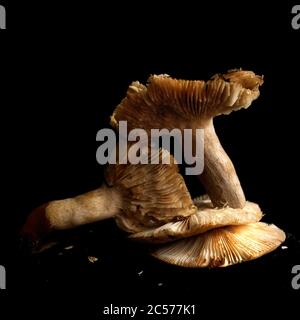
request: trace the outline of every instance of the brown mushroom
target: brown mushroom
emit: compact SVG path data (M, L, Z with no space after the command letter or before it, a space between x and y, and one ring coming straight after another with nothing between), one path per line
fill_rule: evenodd
M215 132L213 124L213 117L220 114L227 114L235 110L248 107L259 95L259 87L263 82L263 78L249 71L233 70L224 75L217 75L207 82L201 81L189 81L173 79L166 75L150 77L147 86L134 81L129 88L126 97L117 107L111 118L112 127L118 128L119 121L127 121L128 129L142 128L152 135L151 129L155 128L171 130L175 128L182 130L189 128L193 129L204 128L205 135L204 140L204 161L205 165L204 170L200 178L211 200L196 200L195 204L199 207L198 212L176 222L170 222L160 227L156 227L133 233L130 238L157 243L161 243L184 238L155 251L154 256L162 260L179 265L196 267L211 266L224 266L243 261L254 259L275 249L285 238L284 232L274 226L270 226L257 222L263 217L258 205L246 201L244 194L232 163L223 149Z
M165 262L185 267L225 267L245 261L253 260L276 249L285 239L285 233L274 225L270 225L260 222L245 225L229 226L212 230L197 236L185 239L179 240L173 243L168 244L157 250L152 255Z
M151 130L154 122L156 127L170 129L205 128L205 169L201 179L210 197L192 200L177 165L171 156L171 164L123 164L109 165L106 171L104 184L101 188L71 199L53 201L38 208L30 215L22 232L37 240L41 235L54 229L66 229L112 217L115 218L119 227L132 234L131 238L160 243L178 240L155 251L153 255L161 260L183 266L196 267L205 267L226 266L231 264L254 259L275 249L285 238L284 232L274 226L258 222L263 217L258 205L246 201L234 168L230 160L222 148L213 128L212 117L219 114L226 114L243 107L248 107L259 94L258 88L262 83L262 79L248 71L232 71L225 75L217 75L207 82L175 80L165 76L152 76L147 87L134 82L129 89L126 97L117 108L112 117L111 123L117 128L117 121L127 120L129 129L140 128ZM164 150L153 156L163 157Z
M152 227L158 227L166 223L184 218L194 213L196 209L184 182L172 157L170 165L164 164L135 165L125 164L108 165L105 174L106 180L102 187L79 196L62 200L52 201L37 208L30 214L22 230L22 234L33 241L37 241L44 235L53 230L60 230L73 228L82 225L114 217L122 228L129 232L139 232ZM163 154L161 150L156 156L161 158ZM149 158L154 156L149 153Z
M180 221L170 222L161 226L162 227L148 229L140 232L134 233L129 237L136 240L154 243L163 243L173 241L182 238L186 238L203 233L209 230L230 225L242 225L260 221L262 217L262 212L257 204L247 201L245 206L243 209L226 207L220 208L214 208L209 198L204 196L197 198L193 201L197 208L197 212Z
M258 244L254 252L252 243L262 239L260 233L250 241L245 241L244 230L248 230L246 226L261 219L262 213L258 205L248 201L243 209L236 209L228 207L214 208L209 198L204 196L192 200L182 177L178 171L178 167L171 155L171 164L152 164L144 165L118 164L108 166L105 175L105 183L101 188L73 198L63 200L53 201L35 210L29 217L22 231L33 240L38 240L44 234L52 230L59 230L73 228L80 225L97 221L112 217L116 219L118 226L127 232L131 233L132 238L149 242L160 243L186 238L175 242L154 252L153 255L161 260L183 266L197 267L227 265L263 255L276 247L283 241L282 232L274 233L274 228L258 228L269 241ZM235 242L231 241L230 250L216 251L217 245L213 247L206 247L206 253L209 257L209 261L203 261L202 257L203 253L200 249L202 242L208 243L210 239L218 244L226 235L228 230L235 230ZM199 251L199 259L192 254L194 249ZM233 225L242 225L240 229L232 229ZM157 156L162 157L163 152L161 150ZM41 229L41 224L48 227ZM233 255L236 251L241 253ZM216 254L221 254L217 259Z
M188 128L192 129L203 128L205 133L204 140L204 171L200 176L201 181L214 205L220 207L227 205L233 208L243 208L246 202L244 194L232 163L220 143L213 126L213 117L222 114L227 114L235 110L248 107L259 95L259 87L263 82L262 77L255 75L252 71L233 70L224 75L217 74L208 81L190 81L173 79L165 75L149 77L147 87L137 82L133 82L127 91L127 95L116 108L111 118L111 125L117 129L119 121L127 121L128 129L142 128L150 132L153 127L171 130L177 128L182 130Z

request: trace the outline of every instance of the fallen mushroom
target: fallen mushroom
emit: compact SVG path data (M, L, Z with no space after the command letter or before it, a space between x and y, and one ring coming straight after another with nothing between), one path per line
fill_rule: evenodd
M217 74L208 81L190 81L173 79L166 75L149 77L147 87L135 81L130 85L126 96L116 108L111 118L111 125L117 129L119 121L127 121L128 129L141 128L147 130L149 135L153 126L170 130L177 128L182 130L188 128L192 129L205 128L204 145L204 171L200 176L201 181L214 205L220 207L227 205L233 208L243 208L246 202L245 197L233 165L220 143L213 126L213 117L222 114L228 114L233 111L249 107L253 101L259 96L259 87L263 82L262 77L255 75L252 71L233 70L224 75Z
M114 217L122 228L129 232L139 232L152 227L158 227L171 221L182 219L194 213L196 209L177 166L172 157L169 158L173 162L169 165L165 164L137 165L125 164L108 165L105 174L105 182L102 187L79 196L62 200L52 201L37 208L30 214L20 233L34 243L53 230L61 230L73 228L82 225ZM166 151L157 153L148 157L162 157L168 155Z
M144 231L133 233L130 238L137 240L154 243L163 243L173 241L182 238L186 238L203 233L209 230L230 225L241 225L260 221L262 217L262 212L257 204L247 201L245 206L243 209L226 207L220 208L215 208L208 197L200 197L193 200L197 208L197 212L180 221L170 222L160 227L148 229Z
M42 236L41 231L45 233L52 230L72 228L83 224L114 217L119 227L131 234L131 238L154 243L160 243L172 241L183 238L188 238L173 242L167 246L154 251L153 255L161 260L183 266L198 267L211 266L224 266L243 261L253 259L273 250L282 243L284 236L282 231L274 232L274 227L268 228L265 224L255 223L261 219L262 213L258 205L248 201L243 209L236 209L228 207L215 208L207 196L200 197L192 200L182 177L178 171L178 167L171 156L172 163L168 165L164 164L134 165L110 165L106 171L106 184L99 189L74 198L55 201L43 206L44 210L35 211L29 217L22 231L33 240L37 240ZM227 240L227 233L235 230L235 242L231 241L230 250L216 251L217 246ZM244 229L252 236L251 241L245 242ZM215 243L215 247L209 247L201 244L210 242ZM48 230L36 228L42 224L49 226ZM159 157L168 156L167 151L160 151ZM203 260L204 254L209 255L209 260ZM109 201L115 204L109 209ZM242 227L233 230L233 225ZM197 252L197 256L193 256L190 252ZM110 196L114 194L118 195L116 199ZM251 230L261 230L258 234ZM253 243L258 243L253 251ZM102 210L108 210L104 215ZM250 231L247 226L253 226Z
M157 250L153 254L155 257L168 263L174 264L185 267L224 267L239 263L256 259L276 249L285 239L285 233L274 225L270 225L259 222L250 224L234 226L229 226L212 230L200 235L190 238L181 240L167 245Z

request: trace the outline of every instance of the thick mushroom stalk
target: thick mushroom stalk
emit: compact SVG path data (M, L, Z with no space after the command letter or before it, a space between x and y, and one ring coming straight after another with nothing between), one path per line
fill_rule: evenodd
M56 229L67 229L74 228L78 226L99 221L113 217L120 212L122 205L122 196L116 189L108 187L104 184L102 187L78 196L72 198L50 202L46 208L46 215L51 225Z
M43 236L53 230L61 230L74 228L86 224L106 219L113 217L120 212L122 205L122 198L120 192L113 188L109 188L104 184L102 187L78 196L61 200L51 201L33 210L22 229L21 234L33 241L38 241Z
M228 206L234 208L242 208L245 206L246 200L241 186L233 164L223 148L216 134L212 120L204 130L204 157L205 167L203 172L199 177L215 207L220 207Z

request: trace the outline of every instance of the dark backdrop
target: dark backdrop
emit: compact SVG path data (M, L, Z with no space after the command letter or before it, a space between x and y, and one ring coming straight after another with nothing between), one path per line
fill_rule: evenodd
M1 216L2 255L0 263L9 265L10 258L17 259L19 268L11 261L11 290L27 290L31 282L34 289L44 287L44 268L56 280L52 288L69 290L73 278L82 275L80 283L86 291L97 288L87 270L76 259L60 264L49 258L40 268L18 260L11 244L15 243L18 231L31 209L46 201L75 195L99 186L102 181L102 168L96 163L95 154L98 145L95 140L96 131L109 125L109 116L125 94L128 84L135 79L144 82L150 74L167 73L174 77L189 79L207 79L214 74L241 67L265 76L260 98L249 108L215 120L216 129L222 143L235 165L247 198L258 203L266 214L266 220L275 223L289 233L299 236L298 211L298 154L299 60L300 31L291 30L291 4L270 3L264 7L259 3L248 2L204 5L189 3L163 5L155 2L116 4L73 3L65 0L64 4L54 2L7 4L7 31L1 31L1 133L4 207ZM153 281L160 281L153 274L163 278L167 273L177 277L177 271L154 263L153 268L163 268L149 275L147 284L128 281L139 288L139 296L147 296ZM124 262L118 260L107 265L105 278L112 282L116 291L126 291L115 274L119 272ZM123 235L115 231L114 225L105 222L104 232L116 236L116 241L110 239L106 246L108 252L124 242ZM67 281L63 280L68 272L60 274L65 265L75 270ZM125 264L124 277L130 278L131 269L139 266ZM39 276L29 275L30 281L24 281L24 272L33 269ZM143 250L126 244L129 259L134 256L134 250ZM183 296L184 288L191 293L188 283L182 283L177 297ZM188 281L192 282L197 273L184 271ZM289 282L290 269L284 269L281 276ZM227 275L217 274L221 278L214 281L230 286L222 277ZM103 293L98 292L97 300L97 304L103 301ZM176 289L172 287L164 292L165 297ZM94 280L102 270L93 271ZM192 185L193 192L197 193L197 185ZM200 292L201 300L206 293Z

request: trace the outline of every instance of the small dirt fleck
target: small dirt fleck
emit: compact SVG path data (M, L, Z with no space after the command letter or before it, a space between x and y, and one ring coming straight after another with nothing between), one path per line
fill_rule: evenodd
M64 248L66 250L70 250L74 248L74 247L75 246L71 245Z
M88 256L88 259L90 263L94 263L98 261L98 258L93 256Z

